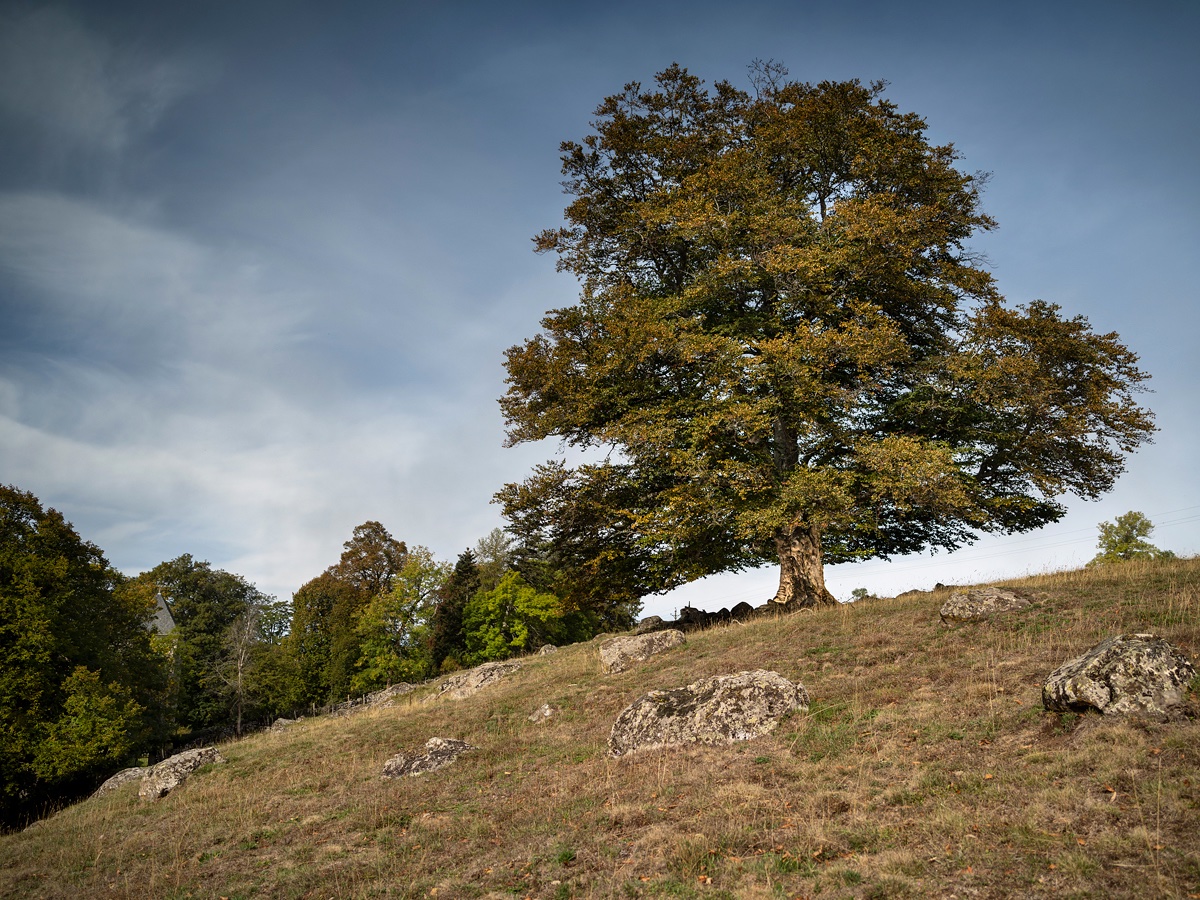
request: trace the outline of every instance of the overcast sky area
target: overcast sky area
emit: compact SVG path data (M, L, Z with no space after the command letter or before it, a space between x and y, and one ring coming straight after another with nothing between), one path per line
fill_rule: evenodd
M1139 509L1158 525L1152 542L1186 556L1200 552L1200 359L1196 267L1200 254L1199 4L1194 2L989 4L864 2L531 4L409 2L301 3L109 3L0 3L0 481L37 494L130 575L188 552L284 598L335 561L355 525L370 519L449 560L503 521L491 495L558 451L556 444L503 448L503 350L535 334L544 311L576 302L578 284L532 250L531 236L562 221L558 142L582 138L601 99L678 61L703 79L747 84L746 66L756 58L782 61L796 80L887 79L888 99L927 118L932 139L957 145L963 170L992 172L983 205L1000 227L975 241L1010 303L1047 299L1121 337L1153 377L1145 398L1161 430L1101 502L1072 501L1064 520L1037 533L989 538L961 551L827 568L828 587L843 600L858 586L882 594L1080 566L1095 553L1097 523ZM689 601L710 610L773 595L776 568L711 578L646 602L645 612L668 615Z

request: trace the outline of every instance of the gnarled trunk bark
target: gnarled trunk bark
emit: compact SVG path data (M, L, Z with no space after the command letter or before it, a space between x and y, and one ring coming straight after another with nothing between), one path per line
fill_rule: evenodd
M780 583L777 593L771 601L790 608L808 608L833 605L837 602L825 587L821 554L821 530L815 526L795 525L778 533L774 538L781 566Z

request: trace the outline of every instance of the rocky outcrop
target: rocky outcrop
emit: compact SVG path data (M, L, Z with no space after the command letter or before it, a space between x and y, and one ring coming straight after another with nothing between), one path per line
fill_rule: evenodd
M295 719L291 719L284 717L278 717L269 727L268 731L274 733L279 733L284 731L291 726L303 720L304 716Z
M1000 614L1024 609L1031 606L1031 599L1012 590L994 587L986 587L952 594L940 611L942 623L951 625L971 621L985 620Z
M471 696L486 687L521 669L521 663L512 660L485 663L470 670L449 676L439 687L437 692L426 698L425 703L438 699L460 700Z
M550 644L545 644L538 650L536 655L543 656L557 652L558 648L556 645Z
M804 687L770 671L758 670L704 678L676 690L648 692L621 712L611 730L608 749L614 757L636 751L672 745L697 743L712 745L752 739L773 731L784 715L808 709L809 697Z
M113 775L99 786L92 796L97 797L111 792L127 784L143 779L150 770L146 767L132 767L123 770Z
M684 644L687 640L681 630L669 629L638 635L627 635L614 637L604 641L598 648L603 671L608 674L613 674L623 672L638 662L644 661L657 654Z
M396 698L412 692L416 688L412 684L401 682L368 694L364 699L366 705L374 707L391 705Z
M388 759L383 766L382 777L388 779L419 775L445 767L453 762L464 753L478 748L463 741L433 737L425 743L425 752L421 754L410 754L402 752Z
M556 712L555 708L547 703L541 706L529 716L528 721L537 724L544 722L551 718Z
M1054 711L1081 711L1096 709L1106 715L1139 714L1163 719L1183 703L1188 686L1197 673L1190 661L1164 639L1152 634L1127 634L1106 639L1083 655L1060 666L1046 680L1042 692L1044 708Z
M214 747L209 747L181 752L151 767L142 781L138 796L143 800L155 800L165 796L189 778L195 770L206 764L224 763L226 761Z

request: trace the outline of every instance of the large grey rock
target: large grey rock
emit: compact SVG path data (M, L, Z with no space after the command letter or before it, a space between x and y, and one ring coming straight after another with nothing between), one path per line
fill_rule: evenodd
M1011 590L993 587L954 593L941 608L940 615L943 623L952 624L987 619L1002 613L1020 610L1031 606L1031 600Z
M145 767L132 767L123 770L113 775L99 786L92 796L97 797L111 792L129 783L142 780L151 769Z
M687 641L682 631L672 629L667 629L639 635L624 635L611 638L600 644L599 651L602 668L605 673L613 674L625 671L636 663L646 660L657 654L682 645Z
M226 761L214 747L206 747L182 752L162 761L150 769L143 779L138 796L143 800L155 800L164 796L184 782L197 769L206 764L224 763Z
M1051 711L1083 711L1093 708L1107 715L1141 714L1156 717L1166 717L1172 708L1182 704L1188 685L1197 673L1189 660L1165 640L1153 634L1127 634L1106 639L1083 655L1062 665L1049 676L1043 687L1043 706Z
M521 663L514 661L497 661L483 664L472 669L449 676L440 686L437 692L427 697L425 703L441 698L453 700L464 699L491 685L521 668Z
M619 715L611 730L608 749L614 757L635 751L672 745L696 743L712 745L752 739L772 732L784 715L808 709L809 697L804 687L770 671L756 670L701 679L683 688L666 691L656 690L643 695Z
M453 762L464 753L477 748L463 741L433 737L425 743L425 754L410 754L402 752L388 759L383 766L382 777L388 779L419 775L442 768Z
M550 644L546 644L539 648L536 655L543 656L557 652L558 648L556 645Z

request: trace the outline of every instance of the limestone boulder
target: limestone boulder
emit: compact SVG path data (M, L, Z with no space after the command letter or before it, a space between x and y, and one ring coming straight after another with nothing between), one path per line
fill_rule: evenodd
M621 673L637 663L648 659L655 655L682 645L687 641L682 631L674 629L667 629L639 635L624 635L611 638L600 644L599 653L603 671L608 674Z
M165 796L188 779L193 772L204 765L222 763L226 761L214 747L209 747L185 751L168 758L150 768L142 781L138 796L143 800L156 800Z
M123 770L113 775L99 786L92 796L96 797L104 795L120 788L127 784L142 780L151 769L144 767L132 767Z
M942 622L949 625L988 619L1000 614L1022 610L1032 605L1030 598L1011 590L994 587L989 587L953 593L941 609L940 614Z
M1173 709L1183 704L1188 686L1197 673L1185 655L1159 636L1152 634L1125 634L1106 639L1081 656L1064 663L1047 678L1042 693L1044 708L1053 711L1083 711L1095 709L1109 716L1137 714L1164 719Z
M774 730L782 718L790 713L808 710L809 697L804 687L770 671L757 670L704 678L676 690L654 690L639 698L619 715L610 732L609 749L612 756L621 756L635 751L685 744L717 745L757 738Z
M520 670L522 663L510 660L485 663L472 669L449 676L439 687L437 692L426 698L426 703L438 699L460 700L471 696L483 689Z
M543 656L557 652L558 648L556 645L550 644L546 644L539 648L536 655Z
M478 748L463 741L433 737L425 743L425 752L418 754L400 753L387 760L383 766L382 777L388 779L419 775L438 770L452 763L464 753Z
M402 682L379 690L366 695L364 699L365 705L375 707L391 705L395 699L416 690L414 685Z
M557 710L549 704L543 704L529 716L528 721L537 724L543 723L554 716Z

